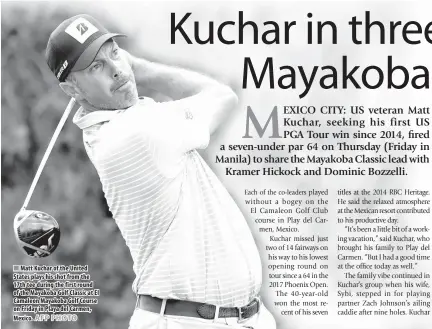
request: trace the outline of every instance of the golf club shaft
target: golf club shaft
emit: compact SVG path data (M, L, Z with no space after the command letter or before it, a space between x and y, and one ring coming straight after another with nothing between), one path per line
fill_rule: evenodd
M40 176L49 156L56 141L69 115L71 111L75 104L75 99L71 98L68 105L65 110L59 122L55 131L47 148L39 166L35 176L29 190L21 210L25 210L26 209Z
M34 250L50 255L51 253L48 251L32 245L33 244L24 243L26 242L21 241L21 243L22 245L31 249Z

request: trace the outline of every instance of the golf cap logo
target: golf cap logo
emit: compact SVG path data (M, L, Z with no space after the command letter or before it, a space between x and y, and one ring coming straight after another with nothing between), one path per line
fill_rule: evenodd
M82 36L87 30L88 32L88 27L83 23L79 23L81 24L78 24L76 28L77 28L78 32L79 30Z
M68 64L67 60L65 60L59 71L57 75L57 78L60 79L60 77L65 69L67 68Z
M80 17L72 22L65 30L65 32L71 36L76 40L82 44L92 35L98 31L98 29L92 24L87 20L84 18Z

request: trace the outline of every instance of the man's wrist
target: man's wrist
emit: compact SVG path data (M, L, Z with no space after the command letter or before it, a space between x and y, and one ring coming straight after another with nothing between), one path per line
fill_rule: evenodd
M136 83L141 85L143 87L147 87L143 85L145 82L146 72L148 72L148 67L150 62L144 59L135 57L126 51L124 49L123 51L130 66L134 74Z

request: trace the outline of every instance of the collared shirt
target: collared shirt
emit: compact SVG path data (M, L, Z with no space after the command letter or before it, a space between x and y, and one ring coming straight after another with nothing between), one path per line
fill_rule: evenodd
M210 139L208 124L193 104L189 108L182 102L155 103L152 99L145 98L126 110L87 112L80 107L73 120L83 131L85 148L99 175L108 205L131 253L136 277L132 286L135 293L152 295L157 297L196 301L225 306L242 306L247 304L259 293L262 278L260 258L252 235L243 215L227 191L196 150L207 146Z

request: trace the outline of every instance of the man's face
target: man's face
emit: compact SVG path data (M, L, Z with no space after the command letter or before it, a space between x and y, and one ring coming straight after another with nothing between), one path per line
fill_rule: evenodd
M127 108L135 104L138 99L138 94L134 75L131 67L126 57L116 43L110 40L103 44L91 65L85 69L81 71L74 72L75 84L80 97L82 97L81 101L87 102L92 106L98 109L122 109Z

